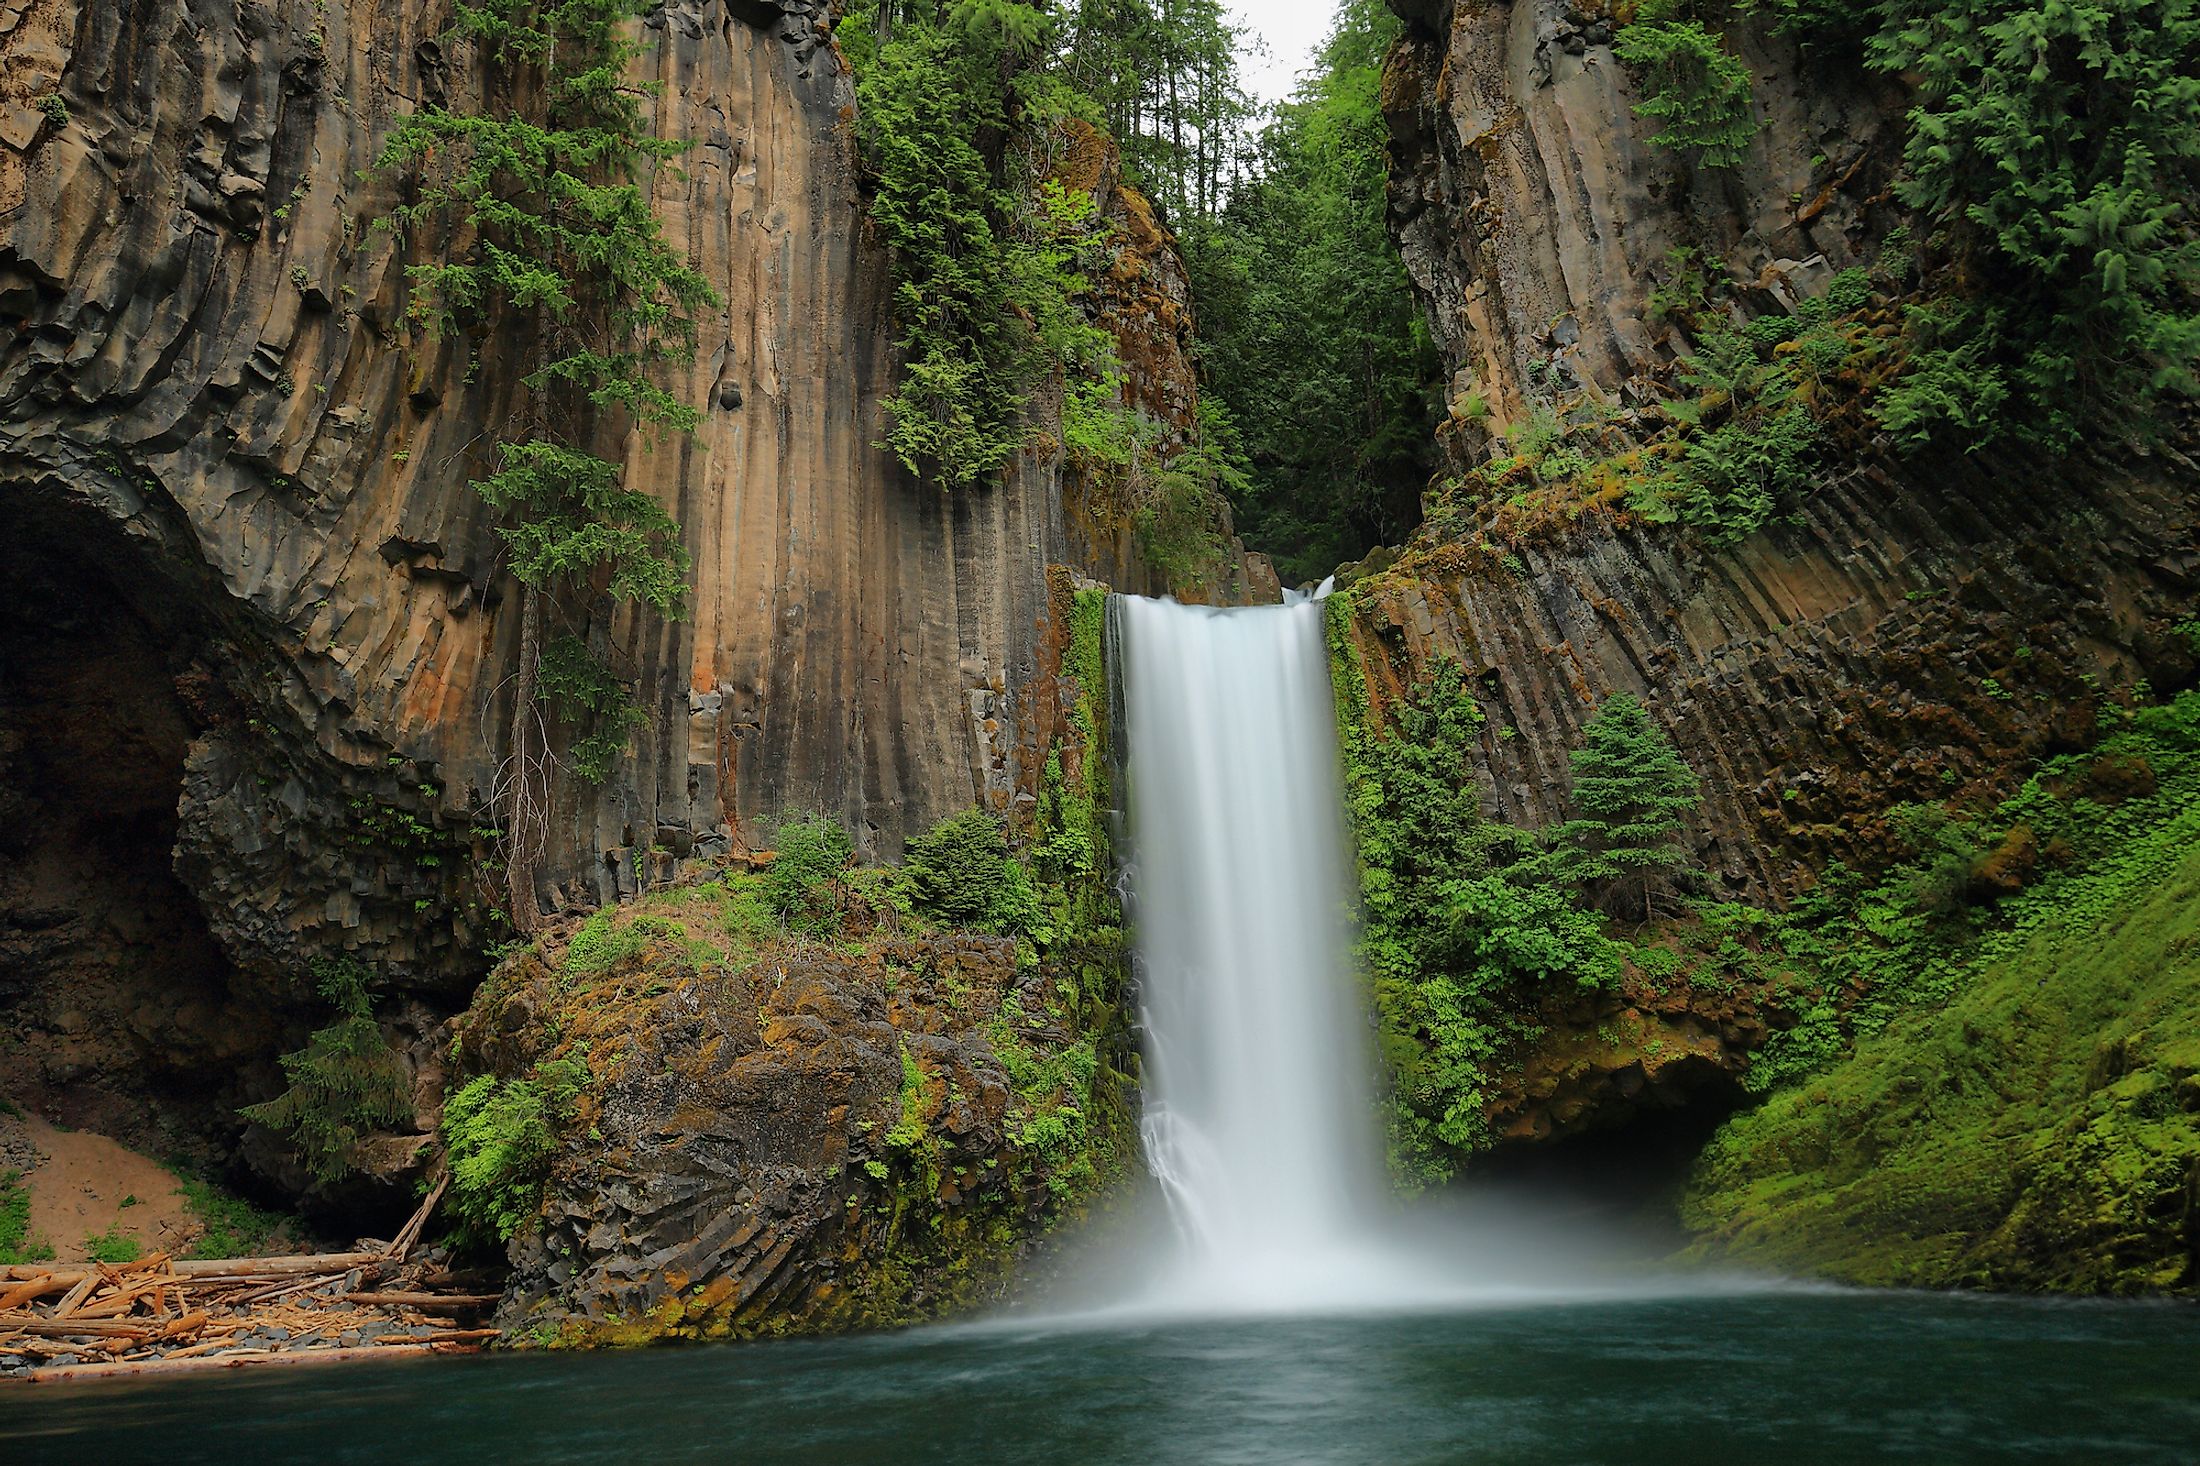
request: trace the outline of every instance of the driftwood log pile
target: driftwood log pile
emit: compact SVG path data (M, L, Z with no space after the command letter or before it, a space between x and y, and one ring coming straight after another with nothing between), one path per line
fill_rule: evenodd
M409 1262L407 1257L441 1190L439 1186L394 1242L351 1252L230 1259L179 1259L163 1254L123 1264L44 1262L0 1267L0 1379L44 1381L286 1362L478 1351L498 1330L473 1325L495 1307L499 1295L467 1290L467 1280L430 1261Z

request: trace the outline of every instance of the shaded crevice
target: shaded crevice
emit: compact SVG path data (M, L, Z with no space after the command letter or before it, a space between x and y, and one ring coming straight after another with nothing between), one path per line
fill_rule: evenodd
M221 698L210 675L194 668L195 644L177 608L123 536L98 518L27 499L0 553L0 940L0 1091L62 1125L97 1131L151 1154L207 1166L228 1159L242 1126L235 1109L269 1078L286 1034L282 1013L244 998L196 900L174 872L179 800L188 748Z

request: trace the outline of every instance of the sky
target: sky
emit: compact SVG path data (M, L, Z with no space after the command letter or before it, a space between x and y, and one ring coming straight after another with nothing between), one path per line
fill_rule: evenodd
M1314 51L1329 29L1334 0L1230 0L1228 8L1235 22L1249 27L1266 42L1269 56L1245 59L1244 78L1247 90L1265 101L1278 101L1288 96L1300 71L1306 68Z

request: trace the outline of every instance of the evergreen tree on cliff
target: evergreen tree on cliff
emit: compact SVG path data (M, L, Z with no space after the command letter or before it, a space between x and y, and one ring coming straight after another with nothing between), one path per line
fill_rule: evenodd
M1651 917L1653 898L1687 859L1678 839L1685 818L1700 802L1699 783L1662 730L1633 696L1622 693L1608 700L1585 730L1585 745L1572 754L1574 817L1550 832L1545 868L1557 880L1576 886L1606 910L1639 908L1645 921Z

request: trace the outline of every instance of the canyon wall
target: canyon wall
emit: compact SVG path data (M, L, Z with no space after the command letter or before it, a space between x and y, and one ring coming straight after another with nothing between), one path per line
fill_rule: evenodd
M1619 21L1595 0L1392 0L1408 27L1385 64L1383 104L1393 140L1390 201L1395 236L1447 367L1453 452L1469 460L1490 434L1527 418L1534 405L1570 393L1626 404L1657 396L1652 377L1673 359L1674 343L1654 319L1652 292L1683 269L1675 250L1733 278L1759 308L1782 308L1864 258L1891 219L1886 189L1900 157L1903 90L1841 59L1807 54L1754 25L1735 28L1730 39L1750 71L1761 130L1737 167L1704 169L1648 141L1658 129L1632 114L1641 91L1612 48ZM1478 396L1488 415L1468 418L1459 409Z
M343 951L443 1014L463 1005L496 930L486 899L519 628L494 522L472 490L530 365L503 343L436 338L408 317L407 267L436 245L382 229L403 184L374 165L395 119L428 102L468 107L479 87L467 48L443 38L449 7L398 0L31 0L0 11L0 476L11 510L10 640L0 690L11 798L32 811L18 845L74 847L71 781L37 782L118 742L108 721L144 713L130 777L149 789L121 905L197 904L179 975L115 960L143 938L72 895L64 854L27 859L5 880L10 1089L64 1105L84 1074L201 1050L237 1061L203 1098L201 1132L230 1126L239 1090L266 1092L280 1042L238 1014L267 1014L294 1038L315 1008L308 967ZM1050 564L1153 590L1126 504L1037 450L1000 482L951 496L916 483L874 446L895 363L886 257L868 234L852 132L854 89L819 0L672 0L645 20L635 80L652 85L654 129L686 150L647 183L667 233L721 297L700 322L700 350L664 381L704 416L694 436L630 444L628 477L678 518L695 568L688 616L676 622L598 607L595 634L651 719L605 785L560 778L538 898L544 910L590 906L671 879L685 862L764 845L782 815L821 810L848 825L866 854L894 856L908 834L973 803L1010 811L1037 781L1046 716L1028 690L1045 670ZM1125 242L1106 312L1129 354L1181 380L1139 382L1147 396L1190 398L1182 268L1142 202L1094 168ZM137 685L102 699L37 671L42 626L60 627L76 684L108 664ZM1274 592L1263 563L1234 550L1216 594ZM163 985L205 994L183 1007L147 995ZM434 1043L414 1043L426 1094Z
M1480 769L1497 817L1536 826L1561 816L1582 724L1615 692L1640 695L1704 780L1706 799L1693 833L1699 856L1727 894L1779 902L1836 859L1871 866L1890 854L1884 811L1896 802L2005 795L2039 757L2090 743L2106 702L2190 682L2193 648L2172 630L2200 588L2200 472L2182 455L2080 455L2050 465L2015 449L1902 457L1873 444L1741 545L1717 550L1605 504L1457 542L1428 536L1345 573L1375 702L1400 697L1438 656L1456 658L1479 683L1489 719ZM1386 65L1394 226L1448 366L1455 406L1445 437L1455 465L1471 463L1538 406L1646 400L1680 345L1649 306L1675 247L1689 247L1730 279L1745 310L1780 310L1871 250L1896 217L1885 191L1900 149L1901 89L1742 26L1730 38L1751 67L1764 126L1745 162L1732 170L1702 170L1651 144L1607 14L1553 0L1435 5L1398 1L1409 28Z
M397 114L463 91L436 7L367 3L94 7L44 0L16 11L7 39L12 91L0 177L0 308L15 325L0 374L0 464L19 497L98 509L79 555L124 535L159 544L150 570L201 592L209 621L242 622L275 650L293 709L321 753L355 767L399 757L424 773L426 808L453 814L490 808L513 639L491 522L466 485L527 364L427 336L404 317L406 257L380 221L398 196L373 159ZM1017 692L1031 677L1048 562L1090 565L1145 588L1127 521L1070 523L1060 465L1037 455L1004 484L953 498L921 489L872 446L893 364L884 257L866 238L850 129L853 90L818 5L698 2L653 13L642 78L661 88L657 130L689 149L651 185L668 232L723 298L702 325L702 350L669 384L707 413L694 439L633 444L628 472L681 520L696 568L688 620L620 619L610 650L653 718L609 788L565 790L553 862L572 899L589 903L657 874L648 857L739 840L784 811L827 810L890 854L907 832L972 802L1006 803L1018 778Z

